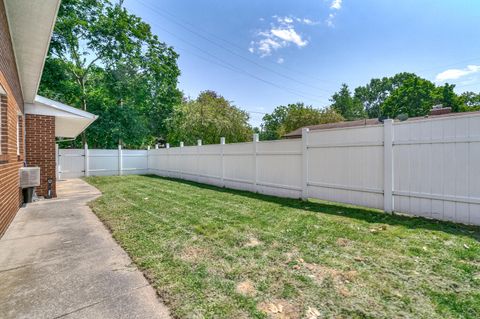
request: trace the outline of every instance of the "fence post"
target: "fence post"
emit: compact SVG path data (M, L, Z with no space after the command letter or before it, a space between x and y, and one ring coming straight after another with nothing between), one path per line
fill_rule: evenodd
M302 128L302 198L303 200L307 200L309 196L308 193L308 176L309 172L308 167L308 141L309 129L307 128Z
M182 179L183 179L183 174L182 174L184 158L183 153L184 153L182 149L183 147L184 149L184 142L182 142L184 141L180 142L180 147L181 149L179 150L180 156L179 162L182 163L182 164L179 171L179 178Z
M259 139L259 135L260 134L256 133L254 134L253 135L253 154L254 158L253 165L254 166L253 170L254 174L253 176L254 184L254 192L258 192L257 180L258 176L257 165L258 167L257 158L257 150Z
M149 167L150 165L149 161L150 163L149 157L150 159L150 149L151 149L149 145L147 148L147 155L146 170L147 174L150 174L150 171Z
M221 151L221 155L220 153L221 159L221 183L222 187L225 187L224 178L224 153L225 137L221 137L220 139Z
M89 152L88 145L86 142L84 145L84 176L87 177L89 176Z
M197 141L197 149L196 162L196 166L197 182L200 182L200 148L202 145L202 141L203 140L199 139Z
M164 176L171 177L172 174L170 164L170 144L168 143L165 144L166 150L166 169L164 173Z
M393 119L385 119L384 122L384 211L388 213L392 213L394 209L393 189L394 185L393 184L394 180L393 171L393 146L394 134Z
M122 157L123 155L122 146L120 145L118 145L118 175L120 176L122 175L123 167L123 161Z

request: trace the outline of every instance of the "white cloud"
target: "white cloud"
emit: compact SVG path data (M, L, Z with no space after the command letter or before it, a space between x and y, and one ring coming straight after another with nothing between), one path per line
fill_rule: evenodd
M480 72L480 65L468 65L466 68L462 69L449 69L444 71L440 73L436 76L436 80L437 82L441 82L449 80L455 80L465 76L473 74L478 73Z
M287 42L290 42L295 44L300 47L305 47L308 43L308 41L303 39L301 35L297 33L293 27L289 27L291 28L285 28L271 29L270 31L274 36L279 38Z
M282 42L278 42L275 40L269 37L262 39L256 43L257 45L257 51L260 53L262 57L271 55L272 51L276 50L282 47L287 46Z
M341 9L342 5L342 0L334 0L331 2L330 9L339 10Z
M293 18L289 17L283 17L273 16L276 17L277 21L282 24L292 24L294 22Z
M284 58L281 57L277 59L277 63L279 64L283 64L285 62Z
M315 21L313 21L307 18L302 18L304 19L300 19L296 20L304 24L309 25L315 25L319 23Z
M335 26L334 21L335 17L335 13L330 13L328 17L325 21L325 23L326 23L328 27L332 27L333 28Z
M309 25L316 25L320 23L312 20L308 18L303 18L292 16L288 16L282 17L275 15L272 17L275 18L277 22L281 25L286 25L284 26L292 25L296 22L300 24Z
M274 21L270 23L270 27L264 31L257 32L255 36L259 39L250 43L249 51L252 53L257 53L262 57L269 56L275 51L279 49L294 45L298 47L305 47L310 43L302 34L297 31L296 27L299 25L314 25L319 23L307 18L300 18L292 16L286 16L282 17L276 15L272 17Z
M325 22L327 26L332 28L335 27L334 21L337 13L336 11L339 11L342 7L342 0L332 0L330 4L330 10L333 12L330 12Z

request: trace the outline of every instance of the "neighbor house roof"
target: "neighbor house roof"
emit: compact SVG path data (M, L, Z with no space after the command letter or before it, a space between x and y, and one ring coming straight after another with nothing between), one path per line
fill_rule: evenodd
M41 78L45 60L48 52L51 36L55 23L60 2L60 0L43 0L39 1L27 0L4 0L8 23L12 41L18 73L20 80L23 97L25 103L33 103L35 99Z
M82 132L99 117L90 113L64 104L38 95L33 103L25 104L25 113L28 114L55 116L55 137L75 138Z
M310 129L308 130L320 130L336 128L341 128L363 126L377 125L382 123L377 119L361 119L363 120L348 121L315 125L305 127ZM301 138L303 126L291 132L284 135L285 138Z
M363 120L348 121L333 123L324 124L308 126L304 127L309 129L310 131L319 130L333 129L338 128L359 127L366 126L379 125L383 123L376 119L361 119ZM406 121L416 121L421 120L441 118L443 117L460 116L475 114L479 114L480 111L473 112L451 113L437 114L439 115L432 115L417 117L408 118ZM302 127L284 135L283 137L289 139L298 138L302 138L302 131L303 127Z

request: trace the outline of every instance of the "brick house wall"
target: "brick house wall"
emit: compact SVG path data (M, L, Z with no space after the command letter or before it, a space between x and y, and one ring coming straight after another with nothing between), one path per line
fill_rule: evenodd
M2 93L0 93L0 188L0 237L4 234L5 230L14 218L22 200L19 185L19 174L18 169L23 166L24 152L23 144L24 137L22 131L24 118L23 115L23 98L14 55L13 48L7 21L3 0L0 0L0 84ZM20 128L20 155L17 154L17 124Z
M55 117L51 116L27 114L25 119L26 135L26 161L28 166L36 166L40 167L40 186L35 188L38 196L47 196L48 186L48 179L52 179L52 196L56 198L56 168L55 135Z

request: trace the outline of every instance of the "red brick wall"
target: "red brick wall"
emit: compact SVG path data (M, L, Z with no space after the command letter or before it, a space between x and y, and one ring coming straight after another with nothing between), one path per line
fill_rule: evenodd
M56 198L56 169L55 146L55 117L50 116L27 114L25 119L26 137L26 158L27 166L36 166L40 167L40 186L35 188L38 196L47 196L48 185L47 181L50 177L53 181L52 188L52 196Z
M0 237L2 236L13 219L19 208L22 199L19 184L19 174L18 170L23 164L23 148L21 148L21 154L17 157L17 119L23 121L23 117L19 117L19 113L23 113L23 101L10 35L6 18L3 0L0 0L0 85L6 93L0 96L0 148L1 152L0 157ZM21 134L20 139L24 138Z
M3 0L0 0L0 70L8 84L9 89L21 111L23 114L23 105L24 105L22 92L18 74L16 66L15 56L14 56L12 43L10 37L10 33L9 29ZM6 89L5 85L2 86Z

